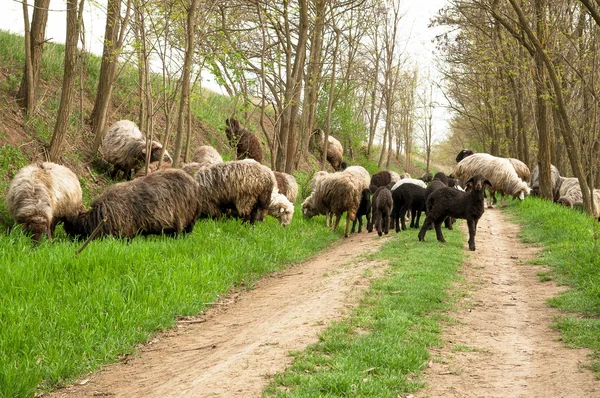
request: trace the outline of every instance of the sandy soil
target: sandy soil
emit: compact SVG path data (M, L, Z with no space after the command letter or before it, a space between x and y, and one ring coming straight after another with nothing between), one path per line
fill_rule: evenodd
M162 334L140 349L138 355L126 358L123 362L107 366L101 371L85 376L74 385L54 391L46 397L79 397L102 396L135 397L243 397L259 396L269 381L269 376L284 369L291 361L289 350L301 350L317 340L317 336L332 320L341 318L350 306L355 305L359 296L369 285L371 279L381 274L383 266L365 261L363 254L376 250L387 238L379 238L375 233L352 234L337 246L316 256L312 260L260 281L254 290L232 295L217 303L200 318L179 323L177 329Z
M535 256L538 250L520 243L517 238L519 227L512 223L503 221L505 216L497 209L487 209L479 223L476 239L477 251L472 254L462 270L463 281L461 287L469 294L460 301L457 312L451 314L458 322L446 327L443 337L445 343L442 349L433 351L429 369L425 372L428 387L415 397L600 397L600 385L589 370L584 370L582 366L588 363L585 350L568 349L561 341L559 332L550 328L553 318L559 312L546 306L546 299L556 295L562 290L551 282L540 282L536 274L544 269L522 263Z

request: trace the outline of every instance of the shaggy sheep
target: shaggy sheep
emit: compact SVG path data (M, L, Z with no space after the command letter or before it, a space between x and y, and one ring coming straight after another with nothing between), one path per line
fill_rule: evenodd
M557 202L570 207L573 207L575 204L583 202L583 197L582 193L578 179L573 177L569 178L560 177L559 198Z
M558 169L553 165L551 165L551 175L553 198L554 201L558 201L559 197L559 190L561 183L561 177ZM536 166L531 173L530 184L531 189L533 195L539 195L540 184L539 177L540 173L539 166Z
M138 170L135 174L134 178L137 178L142 177L146 175L146 169L144 165L143 167ZM149 173L152 173L158 170L158 161L155 161L149 164ZM172 167L172 164L168 162L162 162L161 165L160 169L162 170L167 169Z
M237 159L244 159L248 158L253 159L262 164L263 154L260 139L254 134L242 126L238 120L232 118L230 119L226 119L226 127L225 132L231 146L236 148Z
M329 173L325 171L319 171L314 174L312 179L310 183L311 193L315 191L320 183L325 177L329 175Z
M351 174L342 172L330 174L322 178L314 191L302 204L303 215L308 218L321 214L326 215L326 225L329 227L334 214L337 217L333 227L334 232L337 229L342 213L347 212L345 237L349 237L349 232L350 222L355 220L360 203L362 190L365 189L361 181Z
M211 217L220 218L225 211L232 210L246 221L252 224L256 221L262 221L266 215L271 201L271 196L276 183L275 178L270 169L253 160L247 159L246 160L226 162L200 168L194 176L199 185L198 192L200 203L200 217Z
M404 184L411 184L416 185L424 189L427 187L427 184L423 181L419 179L408 178L404 178L394 184L391 189L393 191L397 189L399 187Z
M530 170L527 165L518 159L514 158L508 158L508 159L513 166L517 174L523 181L528 182L530 181L531 174Z
M192 162L205 164L206 165L221 163L223 162L221 155L211 146L205 145L199 147L192 158Z
M328 137L327 156L326 155L327 160L336 171L341 170L342 164L343 152L343 148L340 142L332 136L330 134ZM315 129L311 135L309 145L312 151L316 150L322 157L323 146L325 133L320 129Z
M369 187L373 194L378 188L382 186L386 186L392 182L392 174L388 171L381 171L374 174L371 178L370 182ZM398 178L397 182L401 178Z
M181 166L181 170L182 170L191 176L194 176L199 169L201 168L211 166L204 163L192 162L185 164Z
M425 188L415 184L410 183L406 184L403 184L392 191L393 203L393 224L394 222L396 232L400 232L400 224L399 219L401 219L401 226L402 230L406 230L405 219L405 215L407 211L411 210L411 228L418 228L421 214L425 209Z
M102 148L104 159L114 167L110 178L115 179L119 171L123 171L125 179L130 180L132 172L141 167L144 163L146 159L147 145L147 141L134 122L127 120L121 120L111 126L102 141ZM152 141L150 158L150 162L159 161L162 145L158 141ZM164 161L171 163L172 159L166 150L163 157Z
M357 212L356 217L352 225L351 233L355 232L356 223L358 222L358 233L361 233L362 229L362 217L366 215L367 227L371 222L371 192L369 188L364 188L361 194L361 199L359 207Z
M466 219L469 231L469 250L475 251L475 237L478 220L484 212L484 195L485 185L492 186L492 183L480 175L476 175L467 180L466 185L469 192L462 192L450 187L439 189L430 194L426 202L427 215L418 235L419 241L424 241L425 234L433 223L438 241L446 243L441 228L441 223L448 217Z
M371 177L368 171L364 167L360 166L350 166L340 173L344 173L354 175L357 179L357 180L362 182L362 186L361 190L369 187Z
M526 182L521 179L517 174L514 167L509 159L497 157L483 153L477 153L465 158L456 165L452 174L453 176L464 180L468 180L476 174L480 174L491 183L493 191L501 191L506 194L517 197L522 201L529 192L529 188Z
M377 232L380 237L384 232L387 236L389 232L393 208L393 199L391 190L386 186L381 186L374 192L372 200L372 223L366 227L368 232L372 232L374 226Z
M475 152L469 149L462 149L458 154L455 160L456 160L457 163L469 156L474 154Z
M68 168L51 162L39 162L22 168L16 175L12 181L6 197L7 208L11 216L18 223L23 225L24 231L32 234L32 238L37 244L41 239L42 235L46 234L50 242L57 223L66 219L64 218L78 214L82 207L82 190L77 176Z
M91 209L69 217L65 221L64 227L68 236L86 238L98 227L99 231L97 236L113 235L119 237L130 238L137 235L166 234L176 235L182 232L191 232L199 213L199 204L197 192L198 186L194 179L180 169L165 169L150 174L146 177L127 182L118 183L109 187L97 198L91 202Z
M289 201L293 203L296 200L298 192L298 185L294 176L286 173L281 172L273 171L277 184L277 188L280 193L286 196Z
M394 171L389 171L391 178L391 182L396 182L403 178L401 175ZM409 178L411 177L409 176L408 176Z

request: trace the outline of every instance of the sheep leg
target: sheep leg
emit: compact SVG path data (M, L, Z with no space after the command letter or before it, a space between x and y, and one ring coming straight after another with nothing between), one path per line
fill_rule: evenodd
M446 228L446 229L451 230L453 229L452 224L452 222L451 217L446 217L445 221L444 219L444 224Z
M359 230L358 231L360 234L361 230L361 223L362 217L358 217L352 222L352 226L351 233L353 233L355 232L355 228L358 221L359 226Z
M401 226L402 230L406 230L405 216L407 212L407 209L404 207L402 207L400 211L401 211L400 217L401 221ZM397 230L398 232L398 229Z
M419 224L420 220L421 212L422 211L418 210L416 212L416 220L414 228L418 229L419 228ZM414 219L414 216L413 217Z
M333 217L332 213L328 212L326 212L326 226L328 229L331 225L332 215Z
M336 231L339 224L339 222L341 218L341 214L336 214L335 224L334 222L333 226L333 230L334 232ZM349 227L349 225L348 223L346 227Z
M365 216L367 224L367 227L371 222L371 217L370 212L367 212L367 214ZM358 231L360 234L361 230L362 222L362 218L361 217L361 221L359 225L359 229Z
M470 251L475 251L475 241L476 227L477 221L472 219L468 219L467 221L469 232L469 240L468 242Z
M389 214L386 213L384 217L383 217L381 221L383 224L383 231L386 236L389 232L389 228L390 220Z
M119 167L115 165L114 167L113 165L113 169L110 175L111 179L115 180L118 173L121 170L120 167Z
M419 232L418 237L419 241L423 241L427 231L433 223L433 218L428 215L427 215L421 228Z
M352 222L351 216L349 212L347 212L346 223L345 231L345 235L343 235L347 238L349 235L349 227L351 220ZM339 216L337 216L336 222L336 226L339 221L341 215Z

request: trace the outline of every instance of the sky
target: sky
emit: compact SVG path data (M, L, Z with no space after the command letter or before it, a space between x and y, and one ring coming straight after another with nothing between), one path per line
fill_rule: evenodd
M406 51L418 66L420 75L425 78L428 69L431 69L431 77L434 81L439 80L434 64L434 50L435 46L432 41L436 34L440 32L440 28L428 28L430 20L444 4L447 0L401 0L401 9L404 14L400 30L400 36L406 45ZM99 55L102 53L102 38L104 33L106 16L88 0L85 5L84 25L86 32L86 50ZM50 5L51 10L49 14L46 36L50 41L64 43L66 30L65 0L51 0ZM1 0L4 6L0 17L0 29L7 30L22 35L24 30L23 19L22 3L14 0ZM433 130L436 137L440 139L445 136L448 128L448 115L447 110L443 105L445 101L441 93L437 89L434 93L434 102L441 104L434 109ZM212 81L203 79L203 86L225 95L225 91ZM96 2L105 5L107 0L96 0ZM35 0L29 0L30 4Z

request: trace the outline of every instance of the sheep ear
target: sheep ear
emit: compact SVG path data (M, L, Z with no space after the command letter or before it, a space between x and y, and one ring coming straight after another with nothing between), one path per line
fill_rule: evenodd
M490 187L492 187L492 184L489 180L485 179L484 181L484 185L486 184Z
M285 211L285 210L282 206L279 211L280 213L284 213Z
M470 184L472 185L474 181L474 177L472 177L468 180L467 180L465 184L466 186Z
M521 191L518 198L520 199L518 200L524 200L525 198L524 192Z
M143 154L141 155L146 155L147 151L146 148L143 148L141 152Z

